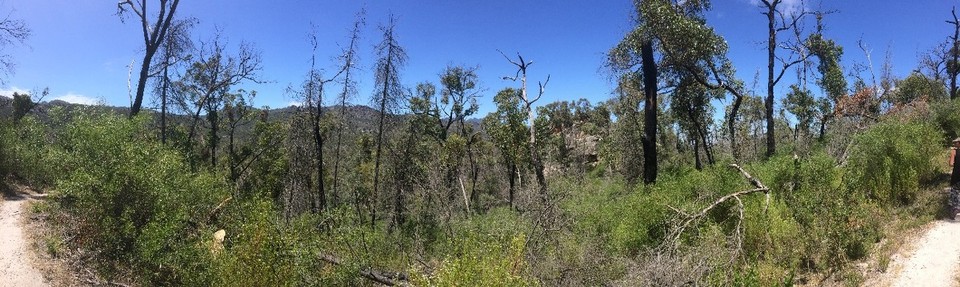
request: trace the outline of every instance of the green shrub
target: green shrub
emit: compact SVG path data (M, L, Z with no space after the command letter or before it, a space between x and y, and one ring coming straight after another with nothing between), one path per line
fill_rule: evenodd
M526 259L527 241L526 235L518 229L521 223L512 210L499 208L484 216L458 223L453 236L441 244L440 251L445 254L436 271L431 274L415 274L413 284L420 286L535 286L539 284L530 278Z
M57 154L56 161L48 161L58 175L56 187L67 211L80 219L76 228L81 231L78 240L81 244L102 252L103 258L113 261L133 264L146 281L152 284L203 284L192 279L204 277L206 267L203 255L209 252L198 243L206 239L202 235L211 213L217 204L230 196L225 183L211 174L184 172L189 169L182 156L156 142L147 131L149 123L144 116L131 121L117 115L84 113L75 115L58 136L58 146L49 150Z
M51 136L49 131L35 116L28 116L15 123L1 126L3 135L0 139L0 160L0 168L12 173L26 180L29 184L37 186L47 186L53 183L55 173L48 163L56 159L56 156L51 154L47 146Z
M919 182L934 177L937 169L933 159L939 152L940 133L929 124L921 122L906 122L888 121L880 123L856 137L849 159L847 170L848 179L846 188L848 192L867 194L872 199L882 202L902 205L910 203L916 198Z
M942 132L943 137L941 143L945 144L955 138L960 137L960 99L950 100L936 101L931 104L932 113L934 118L934 122Z

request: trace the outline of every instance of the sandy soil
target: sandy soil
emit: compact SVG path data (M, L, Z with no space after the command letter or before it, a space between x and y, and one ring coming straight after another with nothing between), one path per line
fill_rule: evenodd
M33 266L28 244L23 228L23 222L26 212L25 207L28 201L33 199L29 195L18 194L5 196L0 203L0 287L25 287L48 286L49 284L40 271Z
M865 285L874 286L958 286L958 275L960 275L960 222L942 220L931 223L921 236L906 246L897 254L891 257L887 272L875 280L868 281Z

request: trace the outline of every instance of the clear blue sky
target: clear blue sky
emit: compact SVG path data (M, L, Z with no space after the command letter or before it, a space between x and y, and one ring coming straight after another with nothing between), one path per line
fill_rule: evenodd
M213 0L183 0L177 14L197 18L200 22L193 33L195 39L209 39L218 26L234 48L242 41L253 43L262 52L264 84L247 84L239 88L258 91L256 106L284 107L294 100L283 91L291 84L300 82L309 67L310 49L305 37L312 23L319 27L321 46L318 52L319 66L331 69L340 44L345 44L355 13L365 6L368 12L361 47L360 93L353 103L367 104L373 80L370 70L375 60L372 47L380 40L377 27L392 12L399 17L397 31L400 43L408 50L409 62L402 76L403 83L410 88L423 81L437 82L438 74L447 65L479 66L483 95L480 116L492 110L492 95L502 88L516 85L500 78L516 71L496 50L500 49L512 56L517 52L534 61L529 75L533 85L550 74L552 78L542 103L583 98L596 102L610 99L612 87L603 68L604 54L631 28L632 0L574 1L518 0L455 1L437 0L420 1L290 0L285 1ZM34 33L25 46L5 49L17 62L16 71L0 90L11 91L50 87L50 99L59 98L74 101L102 101L109 105L129 106L127 86L128 64L141 58L143 46L139 25L131 20L123 24L116 15L116 1L45 0L41 1L14 0L2 2L0 9L26 21ZM952 30L944 21L960 0L932 0L916 1L879 0L875 1L824 1L821 8L840 11L826 18L827 36L837 40L845 49L843 61L846 67L866 60L856 43L861 37L873 50L874 65L878 69L888 48L892 52L895 75L903 77L916 67L917 55L945 39ZM765 71L765 18L752 0L715 0L707 21L730 43L730 56L741 78L750 84L756 71ZM761 73L760 82L765 81L765 73Z

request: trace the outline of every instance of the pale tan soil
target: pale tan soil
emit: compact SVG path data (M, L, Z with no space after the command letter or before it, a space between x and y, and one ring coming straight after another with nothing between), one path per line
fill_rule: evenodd
M29 195L19 193L5 196L0 203L0 287L24 287L49 286L49 282L33 264L32 255L23 229L23 225L27 212L25 208L28 202L34 199Z
M866 282L863 286L959 286L957 278L960 273L960 221L941 220L930 223L926 228L920 230L924 233L911 243L906 245L896 254L890 258L890 262L886 272Z

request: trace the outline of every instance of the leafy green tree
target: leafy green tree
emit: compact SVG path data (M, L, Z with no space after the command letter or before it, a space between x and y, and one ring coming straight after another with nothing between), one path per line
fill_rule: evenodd
M13 120L17 122L33 110L49 93L49 88L45 88L40 94L36 101L33 100L30 94L26 93L22 93L14 92L12 95L13 99L12 103L13 111Z
M811 91L801 88L799 85L795 84L790 86L790 91L783 100L783 104L786 110L795 116L797 120L796 129L797 136L799 136L801 132L805 135L809 134L812 125L816 115L818 102L816 100L813 96Z
M702 170L704 166L701 160L701 150L703 151L709 164L714 164L715 160L709 139L709 127L712 120L712 107L709 101L713 99L722 98L724 91L719 89L710 89L694 81L688 77L681 82L671 95L670 108L672 113L678 122L679 128L693 144L695 165L698 170Z
M948 95L943 83L929 78L922 74L918 73L911 73L909 76L897 82L895 91L891 94L892 98L887 100L894 105L900 105L909 103L913 101L922 99L930 101L946 99Z
M527 162L526 127L524 123L525 117L518 90L511 88L506 88L497 93L493 100L498 108L483 119L483 126L502 156L509 185L509 202L513 208L515 203L516 181L519 177L521 167Z
M833 105L847 94L847 82L840 62L844 49L832 40L824 37L823 13L816 12L817 26L815 32L808 36L805 44L808 48L811 55L816 57L818 61L817 70L821 76L816 81L827 97L817 99L813 109L807 106L809 102L803 101L807 95L796 94L794 103L799 104L792 107L798 112L805 112L814 111L819 124L819 139L823 140L826 124L833 116ZM798 91L791 87L791 93ZM808 115L804 114L805 120ZM803 92L809 94L808 90Z
M442 164L445 173L444 180L447 184L448 196L452 200L453 196L460 192L457 183L460 179L463 160L466 156L469 166L469 180L471 195L471 200L475 200L477 179L479 174L478 157L475 150L477 144L480 139L479 133L474 130L472 125L466 122L467 118L474 115L479 107L476 100L479 96L478 77L474 68L466 68L459 66L448 66L440 75L441 88L438 96L435 85L428 83L420 83L417 88L417 96L411 100L411 109L418 119L427 123L421 123L426 133L430 134L442 150L447 153Z
M637 145L641 142L643 126L641 114L637 109L643 100L643 92L637 89L642 85L636 83L641 77L625 74L619 80L617 91L617 97L610 103L612 114L618 119L611 125L610 138L606 145L604 153L607 158L605 161L615 170L619 171L628 182L635 182L642 174L642 148Z
M473 126L466 122L467 118L474 115L479 108L476 100L479 96L478 77L476 73L476 68L468 68L460 66L448 67L442 72L440 82L442 86L440 104L447 107L440 110L447 116L446 124L448 130L451 124L456 123L458 127L458 133L465 141L464 149L468 160L469 166L471 201L476 201L475 197L479 194L476 190L477 180L479 172L478 161L475 149L480 138L478 133L474 131ZM455 168L459 168L459 164Z
M609 64L616 71L629 71L629 75L639 76L642 81L644 93L644 135L642 139L644 163L643 176L644 182L649 184L656 181L658 160L656 139L658 134L658 95L661 83L668 85L679 82L681 78L695 73L702 83L707 83L707 78L702 71L710 71L725 89L736 90L735 84L721 77L729 72L719 72L717 67L726 65L722 57L726 49L726 44L713 30L705 25L704 11L709 9L710 1L635 0L634 4L637 15L637 26L630 32L609 53ZM661 66L663 71L657 72Z
M809 49L810 53L818 59L818 64L817 69L820 75L816 82L824 91L829 98L835 102L842 96L847 93L847 83L840 63L843 52L843 48L837 44L834 40L825 38L823 35L822 13L817 13L817 27L816 32L810 35L807 39L805 44Z
M946 73L950 83L949 89L950 99L956 99L958 95L957 77L960 76L960 21L957 16L955 6L951 11L953 20L948 20L947 23L952 24L954 29L953 36L949 37L950 44L946 64Z

